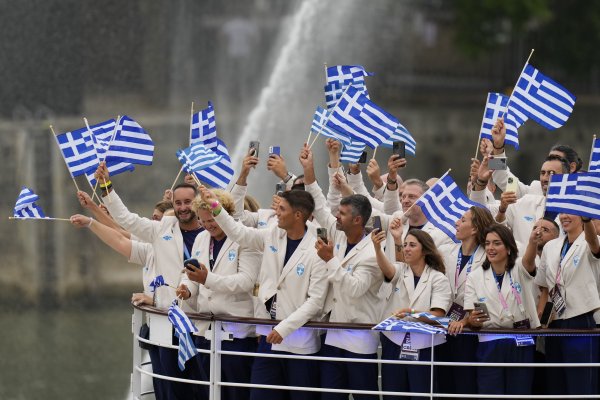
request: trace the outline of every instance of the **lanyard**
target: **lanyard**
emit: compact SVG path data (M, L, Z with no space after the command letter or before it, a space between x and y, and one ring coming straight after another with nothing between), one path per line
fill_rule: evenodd
M185 243L185 241L184 240L183 246L184 256L184 260L190 259L191 257L190 252Z
M459 250L457 260L457 264L455 274L455 288L458 288L458 282L459 276L461 271L460 270L462 262L462 258L463 256L461 247L459 247ZM466 275L468 278L468 276L471 271L472 265L474 258L475 254L480 246L478 245L473 252L468 261L466 265Z
M510 281L511 291L517 302L519 308L522 313L526 312L525 311L522 301L521 296L515 287L512 279L511 272L507 270ZM501 292L501 287L498 281L494 278L498 291L498 296L504 310L508 313L509 311L508 305L506 300ZM494 274L493 269L491 274Z
M569 244L568 239L566 236L561 250L560 259L557 272L555 283L555 285L559 285L560 281L561 274L562 268L562 262L567 253L569 248L570 248Z
M210 270L212 271L213 268L215 263L214 256L214 240L211 236L209 247L209 262Z

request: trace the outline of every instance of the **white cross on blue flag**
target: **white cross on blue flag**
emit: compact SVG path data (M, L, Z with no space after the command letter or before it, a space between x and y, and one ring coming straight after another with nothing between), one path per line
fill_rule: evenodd
M588 170L590 171L588 172L600 172L600 138L594 140L589 166Z
M416 142L408 130L400 123L399 123L396 129L392 135L380 145L387 148L393 148L393 141L401 141L405 143L405 148L406 152L414 156L416 153Z
M353 86L368 98L369 98L364 78L366 76L372 76L373 74L366 71L363 66L355 65L351 66L345 65L340 65L326 68L326 81L327 83L324 88L327 108L331 110L339 100L341 98L344 91L349 85Z
M576 173L574 174L558 174L551 177L546 199L546 210L561 213L573 214L600 220L600 173Z
M200 142L196 142L187 148L182 150L178 150L176 154L181 163L184 165L184 170L189 173L200 171L216 164L223 158L214 152L208 149L205 145Z
M324 125L328 118L330 113L326 110L319 106L317 106L313 119L311 126L311 131L316 134L320 132L323 136L327 137L332 138L339 141L344 146L349 146L352 140L346 135L337 131L326 125Z
M152 163L154 151L154 144L148 133L134 120L127 116L123 116L118 123L117 130L110 146L106 160L107 162L126 162L134 164L151 165Z

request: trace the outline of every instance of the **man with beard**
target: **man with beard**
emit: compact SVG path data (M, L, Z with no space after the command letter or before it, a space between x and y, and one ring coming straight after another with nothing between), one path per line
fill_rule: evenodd
M115 221L141 241L149 243L153 246L155 258L155 274L163 276L164 280L169 286L162 286L156 298L156 307L164 309L168 308L176 297L175 290L185 276L182 272L183 261L191 257L191 250L196 237L203 229L196 215L192 209L192 203L198 192L195 186L185 183L177 185L173 190L173 205L176 217L164 216L161 221L154 221L131 212L126 207L113 188L107 167L103 161L99 166L95 174L96 179L100 182L105 205ZM178 369L178 350L161 347L159 351L160 362L166 375L186 379L207 380L207 376L202 369L196 357L189 359L183 372ZM171 382L172 391L168 394L170 399L208 398L205 386ZM181 307L185 311L192 311L193 307L180 300ZM173 336L173 344L177 345L179 341Z

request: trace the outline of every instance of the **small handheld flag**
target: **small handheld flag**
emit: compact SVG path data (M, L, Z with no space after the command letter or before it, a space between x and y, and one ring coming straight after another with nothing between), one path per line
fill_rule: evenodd
M18 218L46 218L40 206L34 203L39 199L39 196L30 189L26 187L22 187L22 189L17 199L15 206L13 210L13 217Z
M216 164L221 161L223 157L206 148L206 146L200 142L198 142L185 149L176 151L177 157L184 166L185 170L190 173L200 171Z
M187 316L177 304L177 300L174 300L168 311L168 318L174 327L175 329L175 334L179 341L178 358L178 366L182 372L185 368L185 363L197 354L198 354L193 338L192 333L197 332L198 330Z
M578 215L595 219L600 219L600 178L600 173L592 173L558 174L552 176L548 187L546 201L546 211Z

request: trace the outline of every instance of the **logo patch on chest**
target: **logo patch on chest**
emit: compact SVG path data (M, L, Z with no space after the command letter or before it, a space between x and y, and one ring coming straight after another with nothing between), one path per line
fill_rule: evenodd
M234 250L230 250L228 254L228 257L229 261L234 261L236 257L236 251Z
M169 235L166 235L162 237L163 240L168 241L172 239L173 239L173 237Z
M300 263L296 265L296 272L298 276L302 276L303 275L305 271L305 267L304 264Z

